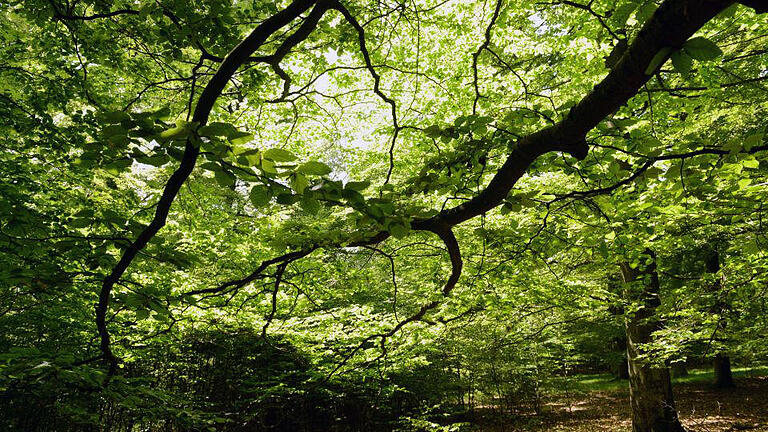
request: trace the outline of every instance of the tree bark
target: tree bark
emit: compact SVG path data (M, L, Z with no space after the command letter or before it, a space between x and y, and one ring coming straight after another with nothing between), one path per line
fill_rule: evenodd
M659 328L661 323L656 316L656 309L660 306L659 291L659 283L654 254L650 251L645 252L652 257L653 262L641 271L632 268L626 263L621 264L622 275L627 287L627 299L641 303L638 311L625 315L625 325L627 337L627 353L629 368L630 394L630 402L632 410L632 432L684 432L685 430L679 421L673 397L669 368L649 364L639 359L640 354L639 345L651 342L653 332Z
M736 386L732 375L730 357L724 352L720 352L714 358L713 363L714 375L715 379L714 386L721 388L731 388ZM720 317L716 331L725 329L727 322L722 316L727 309L727 303L722 297L723 281L722 277L717 277L714 284L712 285L712 289L717 299L715 303L711 308L711 312L719 315ZM720 270L720 260L719 253L715 250L707 258L705 264L707 273L718 273ZM721 341L725 339L720 338Z
M622 337L618 337L613 340L615 344L617 349L622 353L622 359L617 365L616 369L616 373L617 379L625 380L629 379L629 369L628 362L626 354L627 350L627 343L626 336ZM623 309L621 312L622 316L624 314Z
M625 380L629 379L629 367L627 358L626 357L619 363L617 373L617 378L621 380Z
M715 386L721 388L730 388L735 387L731 369L730 357L722 353L718 353L714 359L714 366Z
M119 360L112 350L107 321L107 316L113 288L119 281L135 258L165 224L172 204L182 186L190 175L196 164L200 151L199 144L187 139L180 165L169 178L157 203L153 219L130 245L124 249L120 259L102 283L98 301L95 310L97 330L99 335L103 360L108 364L108 372L102 384L106 386L117 371ZM192 119L198 127L206 124L216 101L235 73L269 37L299 17L316 3L310 0L295 0L293 3L263 21L223 59L218 69L204 88L195 107ZM312 31L311 25L302 25L293 35L289 36L290 43L297 43L308 35L307 30ZM321 13L327 10L325 6L315 8Z

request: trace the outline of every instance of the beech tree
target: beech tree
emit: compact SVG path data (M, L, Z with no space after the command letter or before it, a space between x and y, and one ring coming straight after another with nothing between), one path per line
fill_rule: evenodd
M538 372L526 375L478 353L489 386L547 370L538 354L562 357L546 374L564 370L569 344L543 347L537 337L555 327L623 319L626 327L634 431L684 430L675 411L667 362L711 330L696 304L698 285L678 284L681 268L669 260L690 231L719 232L729 239L727 255L742 278L729 293L746 318L727 322L735 352L764 336L764 304L742 302L766 283L764 210L768 56L764 46L767 4L760 0L628 0L488 2L313 0L243 2L18 0L3 3L0 111L3 208L0 212L2 315L2 388L22 399L38 391L34 406L47 407L59 398L86 398L61 415L73 424L109 423L117 430L162 418L182 418L186 426L226 424L231 420L200 408L163 412L185 404L158 404L190 389L158 370L166 359L184 371L196 355L226 364L240 352L254 353L238 370L259 376L259 385L278 385L257 373L261 364L288 382L328 382L350 373L382 375L393 361L405 372L423 358L463 376L467 354L436 353L419 342L440 340L439 329L449 329L458 347L482 332L498 332L498 351L534 362ZM683 297L690 320L665 317L667 294ZM626 297L607 288L619 265L624 276ZM151 376L165 384L143 387L144 396L125 396ZM444 393L467 403L468 386L457 391L446 381ZM218 376L209 382L215 387L242 377ZM239 411L235 397L217 402ZM686 328L676 340L666 325ZM514 350L528 342L537 355ZM21 412L20 401L3 412ZM540 317L555 308L558 318Z

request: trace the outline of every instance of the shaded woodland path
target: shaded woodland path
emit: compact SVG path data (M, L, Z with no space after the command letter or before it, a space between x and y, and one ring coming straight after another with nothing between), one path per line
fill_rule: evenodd
M768 432L768 376L737 379L737 387L733 389L716 389L706 382L676 383L674 390L681 421L690 432L721 432L742 430L760 432ZM604 431L631 431L630 411L627 390L597 390L582 396L561 397L547 404L545 413L538 416L521 416L503 423L485 419L472 430L477 432L524 431L567 431L571 432Z

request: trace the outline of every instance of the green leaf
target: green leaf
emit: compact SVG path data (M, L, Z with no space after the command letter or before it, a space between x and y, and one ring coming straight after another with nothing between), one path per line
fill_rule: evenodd
M202 169L215 172L217 171L221 171L222 169L221 165L217 163L213 162L206 162L198 166Z
M693 64L693 59L687 54L683 50L679 50L672 53L671 58L674 68L680 73L684 75L688 74L692 70Z
M629 171L632 169L632 165L626 161L618 158L615 161L620 169L622 170Z
M486 124L484 123L476 123L472 125L471 130L474 134L481 135L485 134L486 133L488 129Z
M631 15L638 6L638 2L626 2L614 10L609 19L609 22L612 27L616 27L623 28Z
M220 122L214 122L202 127L198 131L199 136L212 137L217 137L221 136L229 138L233 136L238 133L237 129L232 125L228 123Z
M294 195L289 192L285 192L277 195L276 200L278 204L287 205L289 205L295 203L299 198L300 197Z
M163 120L164 119L168 119L171 113L170 107L169 106L165 106L155 111L147 113L149 116L151 118Z
M291 188L292 187L296 193L301 194L303 193L305 189L308 185L308 181L305 175L297 173L292 176Z
M72 216L77 217L81 217L90 218L94 216L94 212L93 209L89 209L87 208L79 211Z
M345 188L354 190L358 191L362 191L369 187L371 183L368 181L363 181L359 182L350 182L346 183Z
M137 159L138 162L157 167L159 167L169 162L171 158L166 154L162 154L149 157L142 157Z
M373 205L369 205L366 209L367 213L372 217L375 219L380 220L384 218L384 212L380 204L374 204Z
M638 9L636 13L635 18L638 22L644 22L649 19L656 9L656 3L653 1L644 1Z
M119 124L112 124L102 129L102 136L105 138L110 138L116 136L124 136L128 134L128 129Z
M216 181L222 186L227 187L232 187L235 183L235 176L231 173L223 170L214 171L214 176Z
M246 159L242 164L246 166L258 166L261 159L260 151L251 149L244 152L240 154L240 159Z
M502 206L500 210L500 214L502 215L506 215L510 213L512 210L512 206L509 202L505 202Z
M171 128L164 131L159 134L160 138L168 140L180 140L186 138L191 132L194 126L194 122L188 122L184 120L176 120L176 127Z
M302 198L300 202L301 207L309 214L314 215L319 211L321 206L318 200L313 197L313 196L309 194L305 194Z
M741 251L745 254L749 255L759 253L762 249L755 240L750 240L752 241L748 241L742 242L741 247Z
M242 145L247 143L253 140L253 135L243 132L237 131L234 135L234 137L230 136L229 141L234 145Z
M327 175L333 170L325 164L321 162L315 161L309 161L304 163L298 167L297 172L309 175Z
M152 299L150 299L148 303L148 307L153 311L159 314L168 314L169 312L164 305L156 300Z
M142 295L137 293L130 293L125 296L123 300L125 304L134 308L140 308L144 306L146 302L146 298Z
M744 189L752 183L752 180L749 178L746 178L742 179L737 182L739 189Z
M432 125L427 127L423 130L426 135L431 138L436 138L440 137L442 131L440 127L436 125Z
M103 123L108 124L115 124L120 123L124 121L130 120L130 116L126 113L122 111L106 111L108 112L103 112L98 115L98 119Z
M69 222L69 226L73 228L85 228L91 225L92 220L85 218L76 218Z
M143 309L137 309L135 312L137 321L138 320L143 320L148 318L150 314L149 310L147 309L141 308Z
M356 205L361 206L365 204L365 199L363 195L356 191L351 189L346 189L342 191L342 197L347 200L347 202L354 206Z
M390 226L389 231L392 236L398 239L401 239L407 236L409 232L409 228L402 224L396 223Z
M652 59L645 71L645 75L652 75L655 71L661 67L666 60L670 52L672 52L672 47L665 47L661 49L657 53Z
M740 141L736 139L732 139L723 144L721 149L729 151L731 154L736 153L741 150L743 143Z
M278 171L273 161L268 159L262 159L260 167L262 171L268 174L278 174Z
M654 166L652 166L645 171L644 176L648 179L654 179L661 175L663 171L659 168Z
M267 150L263 152L263 157L277 162L289 162L298 158L292 153L290 151L278 148L273 148Z
M751 169L755 169L759 168L759 161L753 158L746 160L742 161L743 167Z
M722 50L715 44L711 41L703 37L698 37L688 40L683 46L683 48L687 54L694 59L701 61L712 60L722 55Z
M119 159L110 163L104 167L106 171L111 174L116 175L123 171L132 166L133 160L129 159Z
M607 244L603 242L598 245L598 252L603 258L607 258L610 256L610 252Z
M744 150L749 151L754 147L762 143L763 138L764 134L762 133L756 133L751 135L750 135L745 139L743 144Z
M259 208L264 206L268 204L271 197L270 189L263 185L255 185L251 190L249 194L250 200L254 207Z

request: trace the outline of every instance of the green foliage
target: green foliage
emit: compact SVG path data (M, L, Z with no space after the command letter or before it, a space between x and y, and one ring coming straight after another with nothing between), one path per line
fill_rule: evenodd
M723 54L722 50L715 44L711 41L703 37L697 37L688 40L683 46L683 50L694 59L702 61L711 60L715 59Z
M726 9L680 46L660 48L643 70L648 82L583 136L556 136L557 148L535 158L520 150L522 142L572 118L578 105L606 76L656 10L658 1L595 0L586 9L565 3L503 2L490 29L495 4L484 2L341 2L364 27L365 56L356 30L337 10L328 11L302 40L298 18L272 33L222 85L203 120L194 113L212 96L206 90L242 38L287 6L287 2L92 1L5 1L0 13L0 344L0 430L430 430L462 431L478 407L491 406L508 415L538 412L558 391L586 391L579 374L617 372L624 361L625 320L642 310L644 281L622 283L620 263L637 272L650 268L654 251L660 284L653 341L640 346L644 363L708 362L717 353L727 353L738 365L755 366L768 362L766 231L766 89L765 19L740 4ZM93 310L101 301L118 372L110 376ZM456 254L435 233L450 227L456 236L464 267L454 288L445 290ZM482 211L459 224L424 227L430 219L476 205ZM590 146L587 157L579 161L560 151L578 137ZM100 291L126 255L136 255L105 296ZM709 272L706 261L716 251L720 268ZM488 186L508 183L514 187L497 195ZM511 165L511 176L493 177Z

